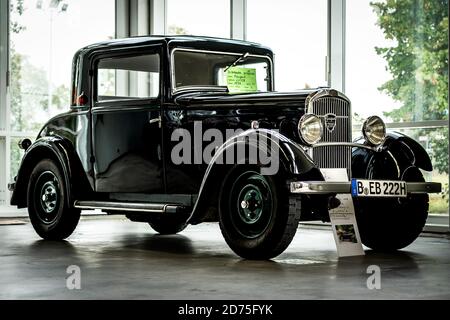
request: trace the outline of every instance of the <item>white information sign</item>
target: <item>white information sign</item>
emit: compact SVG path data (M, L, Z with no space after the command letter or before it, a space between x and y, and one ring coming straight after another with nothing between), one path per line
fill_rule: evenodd
M355 215L353 200L351 194L339 194L336 196L340 203L339 207L330 210L330 218L332 226L334 238L336 243L337 250L339 258L340 257L364 255L364 251L361 242ZM321 169L323 175L326 181L340 182L344 181L348 181L348 178L346 169Z

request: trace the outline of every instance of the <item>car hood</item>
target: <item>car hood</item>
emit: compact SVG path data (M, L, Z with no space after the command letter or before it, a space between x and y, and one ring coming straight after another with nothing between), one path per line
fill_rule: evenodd
M261 106L267 105L274 106L287 106L304 107L306 99L309 95L318 91L320 89L309 89L307 90L288 92L274 92L252 93L244 93L236 94L211 92L205 93L187 93L181 94L175 97L174 102L180 106L191 106L195 107L209 105L252 106L250 105Z

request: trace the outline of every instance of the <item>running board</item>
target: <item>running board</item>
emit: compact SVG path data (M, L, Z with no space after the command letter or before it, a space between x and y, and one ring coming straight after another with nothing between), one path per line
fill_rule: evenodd
M186 208L179 205L167 204L145 203L120 202L112 201L74 201L74 208L85 209L99 209L109 211L122 211L144 213L178 213Z

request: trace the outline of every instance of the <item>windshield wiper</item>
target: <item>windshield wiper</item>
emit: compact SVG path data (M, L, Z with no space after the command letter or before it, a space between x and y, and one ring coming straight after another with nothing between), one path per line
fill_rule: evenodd
M239 62L243 61L248 58L248 57L250 54L251 53L247 52L245 53L240 56L231 64L227 66L224 70L225 73L229 68L236 66Z

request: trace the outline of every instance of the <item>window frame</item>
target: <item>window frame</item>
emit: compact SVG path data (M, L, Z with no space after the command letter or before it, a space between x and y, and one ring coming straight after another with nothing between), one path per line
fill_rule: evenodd
M188 86L176 87L175 84L175 56L174 56L177 51L181 51L199 53L205 53L227 55L235 56L237 57L242 56L243 52L240 53L232 52L209 50L195 49L189 48L178 47L171 50L170 55L170 70L171 90L172 96L180 92L188 90L208 90L223 91L223 86ZM250 53L251 50L248 50L249 54L249 57L267 59L269 67L268 71L270 79L268 83L268 88L267 92L274 92L274 68L272 58L269 56L254 54ZM248 48L251 49L251 47Z
M91 68L93 71L90 99L92 103L93 108L98 109L108 106L115 107L132 104L135 105L144 105L149 103L153 103L162 99L164 76L162 46L160 45L148 45L144 46L123 48L116 50L103 50L98 52L92 57ZM142 56L146 55L157 55L159 60L159 72L158 95L155 97L141 97L143 98L132 97L128 99L115 99L99 101L98 98L98 65L101 60L111 58Z

